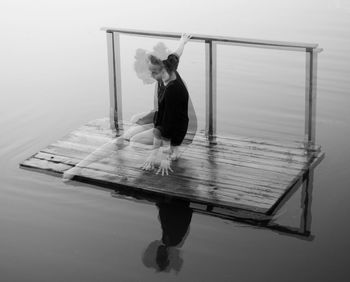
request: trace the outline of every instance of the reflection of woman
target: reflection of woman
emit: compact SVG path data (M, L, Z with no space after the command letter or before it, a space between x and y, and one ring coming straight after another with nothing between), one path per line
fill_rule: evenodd
M162 231L162 237L161 241L157 240L151 242L143 254L142 260L146 267L152 267L160 271L165 271L169 272L172 268L178 273L181 269L183 262L180 253L179 246L181 248L189 232L189 227L192 216L192 210L189 206L189 202L177 202L175 203L157 203L157 207L159 208L159 219L161 223Z

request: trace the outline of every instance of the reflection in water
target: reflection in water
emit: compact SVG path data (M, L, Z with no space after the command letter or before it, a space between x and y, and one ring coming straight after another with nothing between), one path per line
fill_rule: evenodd
M202 213L222 218L255 226L269 229L283 235L291 236L300 239L311 241L315 238L311 231L311 205L312 201L313 179L315 165L307 171L300 177L286 194L280 200L275 207L271 215L267 215L236 209L232 209L232 210L208 206L206 210L193 208L195 212ZM301 187L301 211L300 222L298 226L291 226L287 224L282 224L278 223L280 217L282 213L279 212L296 191L300 189ZM322 157L317 161L320 162L323 157Z
M313 183L313 176L316 163L311 168L302 175L295 183L288 193L279 201L271 215L267 215L235 209L225 209L209 205L207 206L178 200L171 198L143 193L141 191L119 188L111 195L115 197L139 201L145 200L148 202L156 203L159 211L158 217L161 225L162 235L160 239L152 241L145 249L142 255L142 262L148 268L152 268L159 272L170 272L174 270L176 274L180 272L184 263L182 256L181 248L189 233L189 228L193 212L204 214L217 217L234 222L242 223L276 232L281 235L289 236L308 241L313 241L314 236L311 231L311 210ZM279 211L297 190L301 192L301 209L300 223L296 226L290 226L290 224L282 224L278 222L282 217Z
M190 202L178 202L174 199L170 202L162 197L145 193L141 191L119 188L112 193L113 197L121 198L138 201L155 202L159 210L159 218L163 232L161 240L156 240L150 243L143 255L142 260L146 267L151 267L159 271L169 271L173 269L177 271L181 270L182 261L179 250L188 234L188 229L192 216L192 212L209 215L234 222L242 223L261 228L269 229L283 235L309 241L313 240L315 236L311 233L311 221L312 217L311 212L313 181L313 177L315 165L303 174L295 183L288 193L279 201L271 215L266 215L238 209L234 209L222 208L210 205L200 205ZM280 211L286 203L300 188L301 192L301 212L299 226L294 226L284 223L279 223L280 219L286 219Z
M159 210L159 218L162 230L162 236L161 240L156 240L150 243L144 252L142 258L145 267L157 269L155 271L170 272L173 268L177 274L181 269L183 262L179 248L181 248L189 232L189 227L192 216L192 210L189 206L190 202L178 201L168 202L158 201L156 204Z

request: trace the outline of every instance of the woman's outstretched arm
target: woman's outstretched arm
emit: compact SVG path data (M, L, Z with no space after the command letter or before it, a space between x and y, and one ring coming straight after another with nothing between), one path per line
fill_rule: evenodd
M183 33L179 42L179 46L178 47L173 53L176 53L180 58L182 54L184 49L185 44L189 41L192 36L193 35L186 34L188 33Z

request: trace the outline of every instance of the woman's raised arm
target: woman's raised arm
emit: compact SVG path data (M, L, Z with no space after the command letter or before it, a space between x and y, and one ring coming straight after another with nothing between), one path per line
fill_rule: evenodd
M180 58L182 54L184 49L185 44L189 41L192 36L192 35L185 33L183 33L179 42L179 46L178 47L173 53L176 53Z

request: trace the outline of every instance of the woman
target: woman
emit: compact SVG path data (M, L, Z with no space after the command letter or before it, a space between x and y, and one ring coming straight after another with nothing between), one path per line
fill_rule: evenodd
M180 150L179 149L187 133L189 123L188 110L189 94L185 85L177 70L180 57L176 51L169 55L166 60L161 60L155 56L149 55L151 76L158 81L158 109L155 113L153 118L154 128L152 129L153 139L153 150L141 169L148 170L152 170L157 162L161 164L157 172L168 174L169 169L171 172L170 161L178 158ZM183 36L186 42L190 37ZM182 44L181 54L183 49L184 44Z
M120 144L129 139L131 143L140 143L149 145L153 144L153 150L149 157L141 168L145 170L150 170L154 169L155 164L159 163L160 167L157 173L160 172L168 174L168 170L172 171L170 167L170 160L176 160L180 154L180 147L186 135L189 142L197 130L197 121L193 105L191 101L185 84L177 71L178 64L185 45L192 35L182 34L177 50L168 55L166 59L162 60L158 56L151 54L148 55L139 48L136 55L135 71L139 77L147 84L149 80L145 70L144 61L148 61L148 70L152 78L157 81L156 86L155 105L154 110L146 114L137 115L132 117L133 126L117 139L117 143ZM160 43L154 48L157 55L162 53L163 45Z
M146 84L156 80L154 100L154 109L147 113L141 113L133 116L131 119L132 126L121 136L116 140L117 144L123 144L125 140L129 141L132 143L140 143L148 145L153 145L154 130L153 129L155 125L154 123L156 120L155 116L158 112L159 101L159 97L167 84L168 83L176 78L177 73L180 82L184 83L176 71L178 66L179 60L183 52L185 44L186 44L192 36L184 33L181 38L177 49L173 52L169 52L163 43L159 43L153 48L153 52L149 54L144 49L137 49L134 68L138 77ZM197 126L197 122L195 116L190 114L191 118L190 125L191 129ZM194 109L191 100L189 100L189 109L191 113L194 113ZM178 158L174 153L173 158ZM168 57L164 60L160 60L165 57Z
M150 170L154 168L155 164L159 163L160 165L158 172L167 173L170 169L170 158L177 159L180 153L179 146L182 142L187 131L188 121L187 113L188 93L184 83L176 70L185 45L189 40L191 36L183 34L180 40L179 46L176 51L169 55L166 60L161 60L152 54L146 56L147 60L142 55L138 60L142 62L142 70L135 68L138 75L145 82L149 82L151 77L156 81L155 109L146 114L140 114L133 117L131 121L135 124L121 136L107 143L96 150L80 162L74 167L64 172L63 179L68 180L80 173L81 169L96 161L106 157L106 153L114 149L115 144L120 145L126 140L130 140L131 143L140 143L152 145L152 152L141 168L145 170ZM193 136L197 128L197 121L192 103L190 101L191 121L191 132L190 137ZM144 70L145 61L147 65L146 73Z

